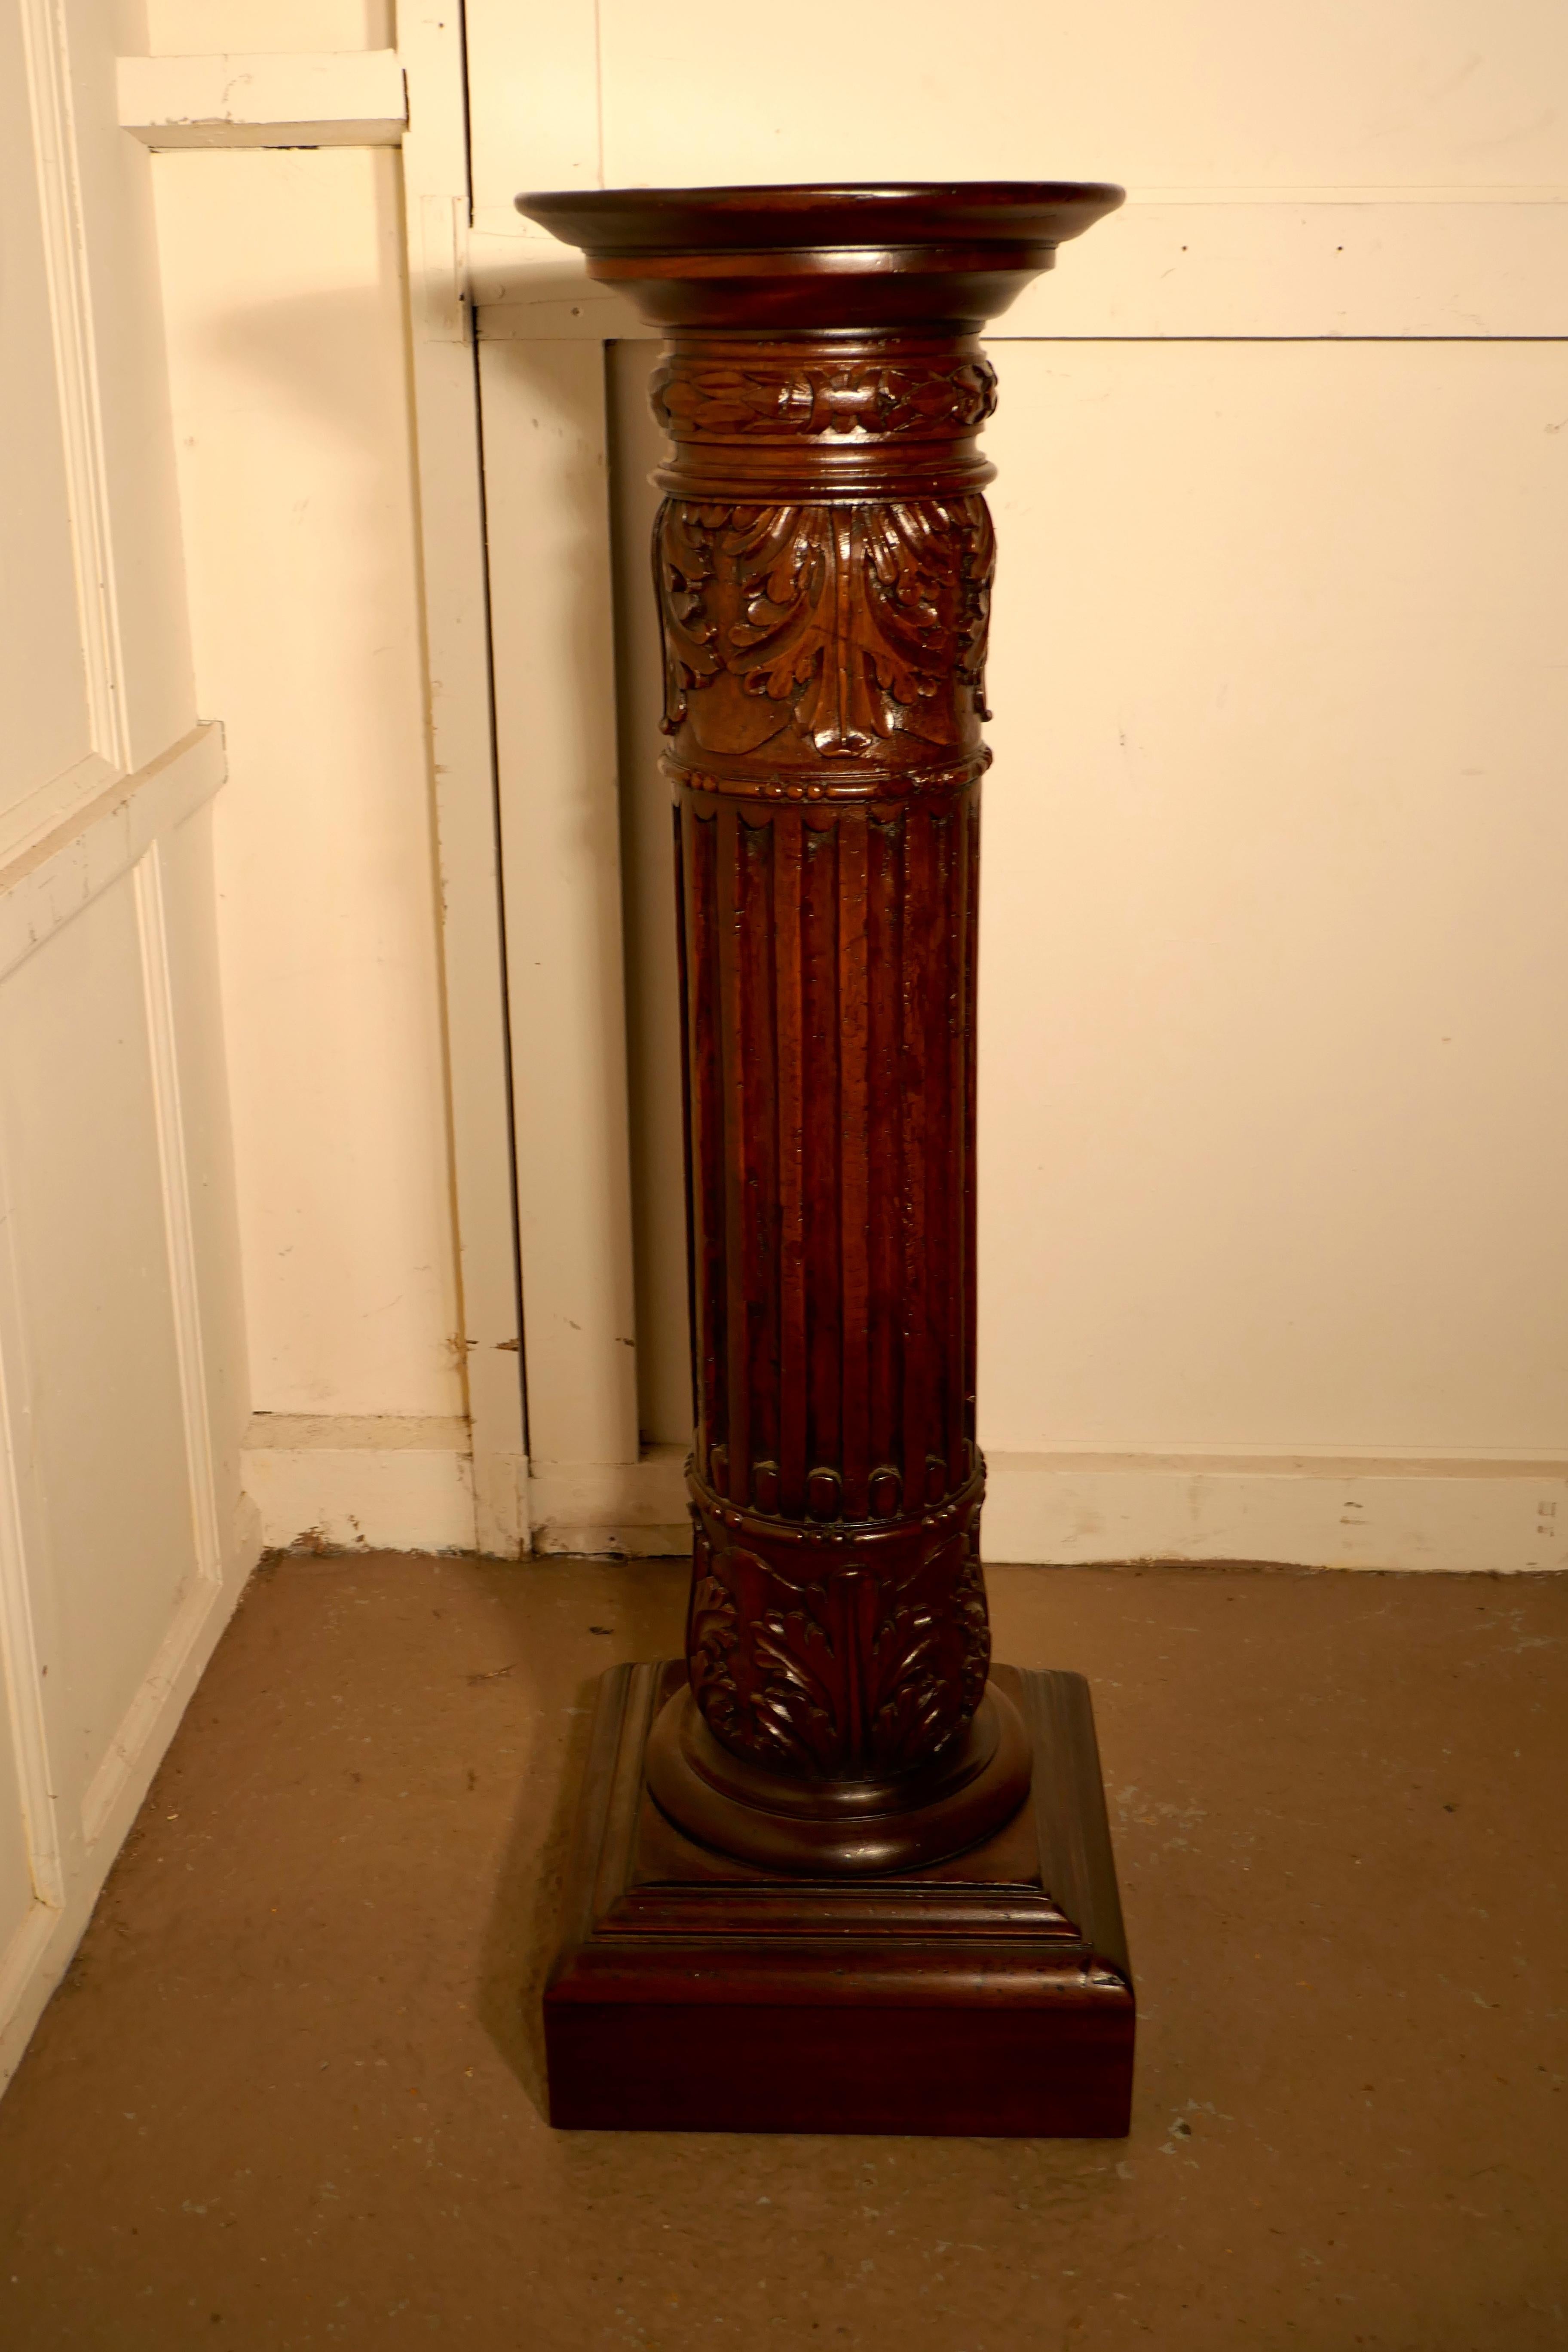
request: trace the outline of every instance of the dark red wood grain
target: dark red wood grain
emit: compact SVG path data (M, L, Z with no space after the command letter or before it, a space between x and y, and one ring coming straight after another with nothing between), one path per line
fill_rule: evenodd
M552 2122L565 2127L1116 2136L1128 2130L1136 2018L1086 1685L1079 1675L997 1670L998 1683L1026 1722L1036 1758L1032 1797L1001 1831L963 1855L917 1873L847 1882L774 1877L683 1838L647 1796L643 1755L650 1724L684 1677L679 1661L616 1669L602 1678L567 1890L567 1928L543 2003Z
M556 2119L826 2128L1121 2130L1132 2038L1130 1985L1097 1946L998 1958L977 1913L943 1927L929 1886L906 1899L932 1940L883 1948L889 1923L850 1938L807 1885L922 1869L985 1844L1056 1801L1029 1780L1055 1752L989 1678L990 1640L978 1536L985 1475L975 1433L975 1036L981 729L994 545L977 435L994 406L995 376L973 331L1121 196L1105 186L995 184L936 187L583 192L518 200L673 331L652 385L670 445L652 551L664 648L666 766L676 806L695 1433L688 1475L694 1534L686 1669L637 1734L615 1734L623 1802L590 1837L597 1885L634 1819L685 1835L667 1911L707 1853L798 1880L773 1943L752 1949L699 1905L688 1942L624 1944L617 1918L595 1908L554 1977L548 2008ZM1097 1780L1074 1836L1104 1836ZM917 2066L909 2015L930 2008Z

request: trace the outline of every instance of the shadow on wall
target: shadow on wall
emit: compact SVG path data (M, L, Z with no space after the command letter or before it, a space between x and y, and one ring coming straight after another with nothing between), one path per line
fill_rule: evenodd
M509 998L515 1088L519 1218L525 1297L541 1376L530 1402L532 1451L542 1459L633 1459L637 1440L627 1134L626 969L604 352L595 338L481 334L478 356L482 399L500 830L509 942Z
M607 991L615 957L622 959L630 1148L638 1420L643 1444L687 1444L692 1421L684 1205L684 1154L670 789L659 768L662 666L647 547L659 495L648 478L665 450L646 392L660 341L642 329L630 304L591 285L580 265L546 268L480 264L477 273L495 601L503 833L511 793L525 790L532 748L525 738L547 696L533 691L539 664L565 665L575 685L581 741L589 746L589 761L552 774L573 833L558 844L566 856L585 859L603 883L595 895ZM520 582L507 546L509 501L518 446L544 433L561 453L545 500L559 503L553 562ZM525 623L532 599L566 596L544 640ZM613 617L605 614L603 558L609 533ZM530 547L538 544L538 502L528 509ZM533 451L526 449L520 496L527 495ZM592 331L562 334L567 320L584 320ZM600 784L611 766L617 781L613 797ZM604 731L613 712L616 740Z
M648 402L649 381L660 346L645 337L610 344L607 360L627 987L627 1048L637 1296L639 1406L646 1442L687 1446L694 1420L685 1210L685 1151L671 788L659 764L666 742L659 725L665 690L662 646L647 553L661 495L651 478L668 446Z

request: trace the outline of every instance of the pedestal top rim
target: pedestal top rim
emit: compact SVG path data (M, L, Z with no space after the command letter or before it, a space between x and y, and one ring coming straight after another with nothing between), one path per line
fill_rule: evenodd
M1110 183L976 181L973 182L776 184L688 187L640 187L526 192L514 199L518 210L595 259L735 251L868 250L877 248L999 244L1051 247L1081 233L1121 204L1125 190Z

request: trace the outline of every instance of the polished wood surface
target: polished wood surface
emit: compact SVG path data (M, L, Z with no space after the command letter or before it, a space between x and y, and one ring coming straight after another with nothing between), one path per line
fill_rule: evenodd
M1013 183L944 186L566 192L518 201L658 317L677 323L651 393L672 446L652 551L665 652L664 737L676 815L696 1434L689 1475L695 1533L689 1689L648 1750L658 1801L692 1833L777 1868L854 1872L917 1865L975 1842L1018 1807L1028 1783L1028 1742L986 1688L990 1645L978 1536L984 1473L975 1437L975 1002L984 676L995 548L977 435L995 404L995 374L969 331L1118 200L1107 186Z
M543 2003L552 2122L565 2127L1116 2136L1129 2127L1135 2014L1087 1685L1078 1675L995 1669L1002 1694L1026 1727L1035 1763L1030 1801L985 1843L936 1867L853 1882L777 1876L685 1839L648 1795L644 1759L651 1723L685 1685L683 1663L617 1667L601 1678L575 1844L567 1875L566 1933Z
M961 333L1002 312L1031 278L1053 266L1057 248L1121 203L1122 190L1102 184L1002 182L894 185L863 184L563 191L521 195L519 209L585 253L592 277L625 288L648 319L666 326L779 331L934 328Z
M985 1475L975 1432L975 1024L984 667L995 552L978 442L997 383L973 330L1118 200L1105 186L998 185L583 192L518 200L673 331L651 392L670 444L652 551L666 663L662 716L678 873L695 1438L688 1471L695 1547L685 1664L605 1683L574 1883L574 1922L546 1996L552 2111L557 2122L768 2128L1110 2132L1125 2129L1133 2017L1086 1693L1074 1677L994 1674L978 1536Z

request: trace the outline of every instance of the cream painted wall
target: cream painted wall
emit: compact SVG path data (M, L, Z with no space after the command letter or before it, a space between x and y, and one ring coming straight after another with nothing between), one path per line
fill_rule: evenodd
M146 52L155 55L303 53L372 48L391 43L392 36L392 0L146 0Z
M1552 1071L1568 998L1568 951L1551 911L1568 866L1562 810L1568 371L1568 23L1542 0L1331 7L1298 21L1214 0L1078 11L984 0L958 26L935 0L848 12L805 0L788 27L700 0L652 15L628 0L547 11L469 0L479 327L523 383L574 338L616 343L607 417L584 392L572 415L584 449L603 432L622 514L617 604L639 1397L645 1435L674 1444L683 1424L678 1132L662 792L636 713L657 659L640 569L651 439L638 407L650 350L626 307L590 287L566 250L508 220L515 188L562 184L1076 173L1124 178L1132 200L989 331L1003 401L986 444L1000 470L983 949L981 1428L993 1465L993 1557L1254 1556L1386 1564L1546 1566L1568 1561L1568 1255L1560 1235L1568 1111ZM487 405L491 473L531 477L527 403ZM586 980L563 955L536 986L614 1060ZM496 596L502 639L532 550L510 545Z
M797 0L786 26L715 0L684 0L658 14L632 0L468 0L475 205L482 215L509 214L519 168L550 164L565 183L682 183L694 177L938 173L1092 175L1117 160L1135 199L1205 191L1221 201L1304 192L1429 199L1445 188L1486 198L1560 189L1564 158L1561 91L1568 67L1568 26L1551 0L1386 0L1376 9L1330 0L1307 19L1260 13L1242 0L1113 0L1089 13L1052 0L973 0L960 26L942 0L873 1L851 13L826 0Z
M1556 912L1568 866L1568 675L1559 641L1568 590L1568 350L1557 343L1030 343L1003 350L1004 404L989 435L1000 545L982 957L982 1391L985 1440L999 1449L1552 1455L1568 1450L1568 1092L1552 1081L1568 1003L1568 931Z
M472 87L476 212L499 228L518 186L916 177L1119 177L1137 193L1435 189L1558 186L1564 182L1563 89L1568 81L1568 19L1552 0L1334 0L1303 12L1257 7L1248 0L1107 0L1090 10L1055 0L974 0L957 16L946 0L875 0L849 9L834 0L795 0L786 16L737 8L728 0L468 0L469 39L485 62Z
M201 707L224 717L232 779L216 816L220 929L255 1409L277 1414L447 1415L462 1411L408 398L400 205L395 157L370 150L162 153L153 160Z

